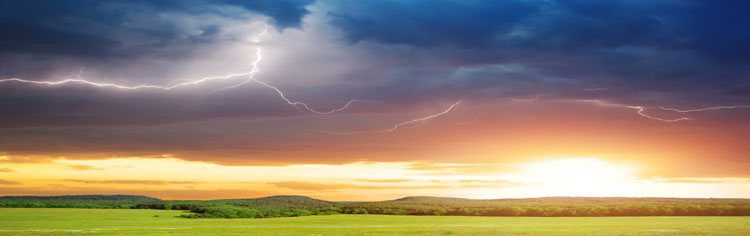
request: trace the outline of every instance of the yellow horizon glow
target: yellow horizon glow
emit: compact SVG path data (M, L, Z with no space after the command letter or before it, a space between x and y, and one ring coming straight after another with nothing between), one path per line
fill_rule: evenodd
M3 163L2 167L13 170L0 173L0 180L5 180L6 184L0 186L0 195L108 194L141 194L167 199L208 199L257 197L285 194L304 195L329 200L387 200L406 196L421 195L474 198L516 198L552 196L635 197L750 197L750 180L746 178L659 178L637 175L643 166L629 163L625 164L598 157L555 157L526 162L473 164L409 162L357 162L342 164L301 164L282 166L226 166L204 162L188 161L172 157L159 158L119 158L92 160L55 159L51 162L41 163Z
M632 180L637 178L632 167L620 164L611 163L597 158L581 158L567 157L565 158L557 158L539 162L535 162L522 165L522 171L515 178L520 182L531 184L537 184L546 186L559 195L573 195L578 194L582 195L597 196L612 195L618 192L618 188L631 182Z

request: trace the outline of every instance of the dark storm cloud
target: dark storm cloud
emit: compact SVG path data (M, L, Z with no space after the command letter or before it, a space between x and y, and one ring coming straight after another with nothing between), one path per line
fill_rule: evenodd
M257 1L237 0L219 0L218 2L241 6L247 9L260 12L272 18L274 21L277 27L281 28L292 27L300 27L301 23L301 18L308 13L306 6L314 2L316 0L261 0Z
M378 129L445 109L445 105L464 98L465 103L449 115L461 116L465 106L544 95L544 99L598 99L626 105L697 107L712 105L750 104L750 44L750 31L740 28L750 22L743 12L750 4L743 1L534 1L530 0L480 1L411 0L407 1L320 1L307 8L311 1L144 1L0 1L0 76L34 80L51 79L49 68L62 67L57 74L85 66L92 68L91 79L102 82L166 84L169 79L186 75L232 73L217 64L254 53L247 48L207 58L218 62L191 60L205 55L190 55L194 50L234 49L235 44L223 42L239 39L220 36L233 26L246 25L246 12L267 15L281 32L271 32L272 38L260 45L269 48L268 60L262 63L261 80L277 85L294 98L322 109L352 98L374 100L378 102L358 104L341 116L307 116L282 101L273 91L255 85L209 94L218 84L174 90L121 90L78 85L42 86L8 83L0 85L0 153L7 152L13 161L26 161L51 154L77 158L102 158L127 155L133 156L174 155L183 159L235 164L262 162L285 163L343 162L376 158L432 158L431 147L454 145L449 137L442 146L426 138L401 138L405 133L387 134L374 139L328 136L306 131L317 124L341 131ZM732 111L733 116L718 112L712 118L730 125L747 118ZM617 108L630 119L642 119L630 108ZM352 63L332 63L326 59L341 56ZM244 41L258 29L242 28ZM208 14L222 20L200 18ZM314 12L303 22L308 9Z
M110 126L127 125L131 126L168 124L177 122L198 121L215 118L254 118L295 115L300 113L292 107L285 104L274 95L262 88L249 88L242 91L230 91L219 94L206 94L206 92L176 91L165 92L161 91L121 91L103 90L89 87L77 88L75 86L49 89L24 86L11 86L0 87L0 128L80 126Z
M305 6L312 2L307 0L281 0L235 1L231 0L215 1L190 0L182 1L139 0L133 1L99 0L33 0L27 1L1 0L0 5L0 53L14 53L53 54L75 57L91 57L100 58L128 56L140 56L158 51L170 44L180 43L191 44L215 40L215 34L221 30L221 25L211 25L201 26L201 34L192 34L186 37L178 22L158 18L160 14L169 13L204 14L212 14L228 17L243 17L226 13L221 7L239 7L249 11L269 16L278 28L299 27L302 18L307 12ZM136 21L143 17L155 17L156 20ZM138 37L138 43L129 42Z
M750 23L750 19L743 13L750 3L739 1L562 1L377 1L355 4L336 2L328 13L330 23L342 30L346 42L390 45L412 52L401 54L400 66L390 68L390 72L380 72L386 76L392 75L388 97L403 95L460 93L469 94L492 88L515 90L509 94L562 92L577 97L589 95L565 90L601 87L655 93L668 100L653 102L664 104L686 101L706 104L747 102L748 98L741 93L750 87L747 77L750 72L745 65L750 57L750 33L737 27ZM480 77L456 78L456 73L468 69ZM610 97L632 102L635 97L644 97L642 93L631 93L631 97ZM496 65L511 65L524 70L509 71ZM411 79L403 79L405 74Z
M367 86L301 92L303 97L318 97L323 94L346 98L364 98L399 104L404 108L416 103L472 97L506 98L529 97L541 94L555 94L549 97L607 99L643 105L689 105L734 104L750 100L746 93L750 88L746 78L750 71L742 62L747 59L748 33L730 26L746 22L740 11L746 3L681 1L638 2L622 1L420 1L399 1L323 2L320 8L330 24L340 29L348 44L366 44L374 58L388 58L351 77L367 81ZM180 55L200 44L213 42L222 25L203 25L199 33L185 38L178 21L154 22L133 22L132 17L174 13L210 13L232 18L222 7L233 6L270 16L279 28L300 26L309 1L139 1L0 1L2 32L0 54L6 54L1 63L15 66L0 66L0 75L34 79L46 77L29 75L45 73L45 61L65 61L69 57L104 58L122 56L138 56L164 50L165 55ZM5 83L0 89L0 111L4 111L0 127L100 125L148 125L231 117L289 115L292 107L277 107L281 103L265 93L260 97L237 92L230 96L209 96L195 93L173 94L142 92L114 92L92 88L74 89L70 86L51 90ZM122 64L97 60L88 62L116 68ZM582 89L608 87L607 96ZM138 35L142 44L127 43L131 34ZM651 97L662 99L648 102Z
M464 47L480 47L494 41L497 34L508 33L518 21L538 11L538 6L529 2L515 1L370 1L366 3L345 3L347 8L342 12L331 12L332 24L345 29L348 40L355 42L362 40L374 40L379 42L423 46L457 45Z
M750 33L736 27L750 22L743 12L750 4L744 1L651 1L645 2L623 1L599 1L577 0L545 1L518 0L504 1L488 1L416 0L412 1L375 1L353 4L336 4L329 14L331 23L343 30L347 40L354 42L369 40L389 44L402 44L420 47L432 47L451 46L460 48L505 49L512 47L530 50L554 49L568 51L614 48L625 46L647 46L657 48L681 48L697 50L718 59L743 61L750 58L746 52L750 46Z

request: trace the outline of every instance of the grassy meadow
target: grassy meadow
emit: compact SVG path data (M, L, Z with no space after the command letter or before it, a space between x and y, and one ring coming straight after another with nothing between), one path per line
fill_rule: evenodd
M695 217L508 217L420 216L358 215L341 215L248 219L190 219L178 217L185 211L140 209L60 209L38 208L0 208L0 235L69 235L73 234L102 235L356 235L750 235L750 217L713 216Z

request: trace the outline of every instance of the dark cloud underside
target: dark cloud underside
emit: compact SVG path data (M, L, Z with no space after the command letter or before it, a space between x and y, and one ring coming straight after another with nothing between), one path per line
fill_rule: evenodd
M562 153L626 153L667 163L674 160L704 164L713 161L735 173L747 173L746 144L750 109L721 110L694 114L665 113L659 106L694 108L710 106L750 105L750 31L743 29L750 21L746 14L750 1L584 1L562 0L454 1L442 0L322 1L236 1L232 0L148 1L41 0L27 1L0 0L0 78L54 79L56 75L90 67L91 78L128 84L168 82L170 72L177 71L179 75L233 73L217 67L254 55L252 37L260 27L246 27L261 18L272 25L268 40L258 44L266 53L258 77L285 90L290 98L326 108L350 99L369 99L377 102L355 104L352 109L333 116L312 116L286 104L274 91L255 85L211 94L211 90L227 84L211 84L168 91L150 90L131 91L75 85L43 86L15 83L0 83L0 154L17 161L47 155L89 159L124 156L173 154L179 158L229 164L268 163L338 163L362 160L420 160L460 158L470 162L486 157L508 158L525 154L520 148L553 150ZM442 118L392 134L333 136L310 131L321 127L338 131L381 130L411 119L437 113L459 99L465 103ZM671 118L690 115L692 122L667 123L643 118L632 106L644 106L648 114ZM308 189L337 187L285 182L289 186ZM603 103L566 103L566 101L599 100ZM238 71L247 72L249 62L241 61ZM592 140L617 144L591 145ZM679 147L670 152L659 147Z

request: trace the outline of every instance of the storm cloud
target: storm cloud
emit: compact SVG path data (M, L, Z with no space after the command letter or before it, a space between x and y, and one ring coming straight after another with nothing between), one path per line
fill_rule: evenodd
M665 154L665 160L704 160L707 156L732 163L741 163L746 148L736 140L746 136L750 109L722 110L696 114L671 113L658 107L694 108L750 104L750 33L737 27L750 23L744 12L750 3L735 1L544 1L522 0L498 1L270 1L37 1L0 1L0 78L20 78L39 81L82 77L90 80L128 85L167 85L176 81L247 72L256 57L256 46L264 51L257 78L282 89L286 97L322 109L335 109L351 99L369 100L330 116L312 115L287 104L275 91L254 83L220 92L212 92L239 80L231 79L172 90L120 90L72 83L52 86L9 82L0 84L0 152L20 160L30 156L57 155L73 158L99 158L171 154L183 159L230 164L339 163L366 160L435 160L468 155L467 162L525 154L515 147L574 141L571 147L547 147L578 153L602 151L583 142L597 135L611 137L618 153L641 147L650 155ZM460 99L463 104L440 120L396 134L340 136L325 135L314 130L354 131L381 130L395 124L436 113ZM707 145L693 154L661 152L653 141L699 149L690 143ZM648 114L672 119L689 115L694 121L672 124L646 119L633 107L643 107ZM265 24L271 26L260 42L254 42ZM502 145L498 150L480 149L479 145ZM571 136L543 133L541 129L558 131ZM747 169L738 164L734 173L741 173ZM496 140L489 144L479 138Z

